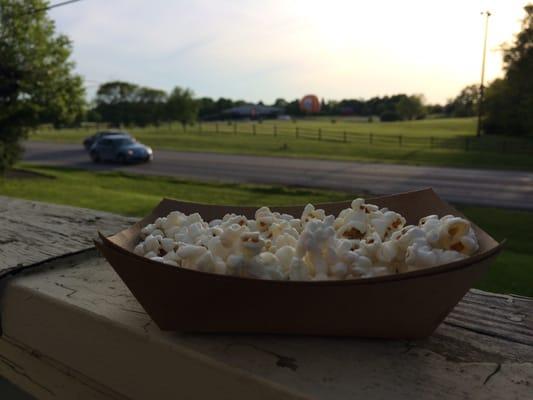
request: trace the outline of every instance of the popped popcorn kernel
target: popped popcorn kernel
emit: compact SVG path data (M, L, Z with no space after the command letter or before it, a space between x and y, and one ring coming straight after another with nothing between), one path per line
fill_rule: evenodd
M359 198L352 201L350 207L340 211L338 215L327 215L325 211L308 203L298 219L291 215L274 212L268 207L257 208L253 219L232 213L211 221L204 221L199 213L187 215L177 210L143 227L139 233L140 240L132 251L136 254L167 265L211 273L258 279L304 281L363 279L429 268L463 259L476 253L479 249L479 244L471 223L463 218L450 215L441 216L431 215L421 218L417 225L406 225L406 220L402 215L389 209L366 203L364 199Z

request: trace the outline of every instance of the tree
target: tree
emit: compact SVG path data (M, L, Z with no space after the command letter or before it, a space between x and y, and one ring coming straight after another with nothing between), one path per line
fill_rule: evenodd
M444 112L444 108L442 105L438 104L429 104L425 106L425 107L428 114L443 114Z
M389 122L398 121L402 119L398 112L389 110L382 112L380 115L380 121L385 122Z
M413 95L411 96L405 96L400 98L396 104L396 110L402 119L410 120L422 117L425 113L425 109L423 103L423 95Z
M101 84L97 92L95 101L96 105L96 111L101 117L103 121L107 122L113 126L130 125L145 126L149 124L153 124L157 125L166 118L166 107L167 95L165 91L147 87L142 87L132 83L120 81L115 81Z
M54 24L44 11L31 11L44 9L48 3L42 0L0 0L0 172L4 172L19 158L22 151L20 140L26 137L28 130L42 122L50 122L56 125L69 124L79 121L84 110L84 91L81 78L73 73L74 64L70 59L72 49L70 40L66 36L56 34Z
M463 88L457 97L448 103L446 107L447 112L452 115L456 117L467 117L476 115L477 113L478 102L480 94L478 85L473 84L467 86Z
M199 99L198 98L199 116L202 119L206 118L215 117L218 113L218 111L217 106L214 100L208 97L203 97Z
M179 87L175 87L169 96L166 105L166 119L169 121L179 121L184 125L194 122L197 118L198 115L199 103L193 99L193 92L189 89L183 89Z
M303 112L301 111L299 99L292 100L294 101L289 102L285 108L285 112L290 115L295 116L299 116L303 115Z
M167 95L165 91L146 87L139 87L136 92L134 108L136 112L133 118L136 125L143 126L150 124L159 125L162 121L166 119L166 107Z
M526 14L522 23L522 29L516 36L513 45L504 47L503 56L505 75L504 79L496 80L487 88L486 101L484 105L486 113L483 126L486 133L493 134L525 135L533 133L533 21L533 3L524 7Z
M508 103L509 93L508 86L504 79L495 79L486 90L484 104L489 113L483 122L483 128L486 133L497 134L504 134L509 131L515 131L514 127L509 127L509 120L513 123L518 122L519 115L517 115L517 110L513 107L509 107Z
M284 109L287 107L288 103L285 99L281 98L277 98L272 106L277 107Z
M133 123L135 113L132 106L136 100L137 92L139 88L136 84L120 81L112 81L100 85L97 91L95 102L97 112L101 117L103 121L107 122L113 126L118 127L122 125L129 125Z

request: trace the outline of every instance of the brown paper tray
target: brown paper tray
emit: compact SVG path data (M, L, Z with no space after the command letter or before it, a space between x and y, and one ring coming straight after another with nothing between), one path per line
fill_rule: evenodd
M430 335L464 295L488 268L503 246L478 227L473 225L480 243L479 253L467 259L427 269L394 275L366 279L335 281L270 281L211 274L163 264L134 254L132 250L138 241L141 228L174 210L190 213L199 212L206 221L232 212L252 217L257 207L216 206L163 199L151 214L127 229L107 238L101 235L96 245L160 329L187 332L273 333L369 337L382 338L418 338ZM406 217L407 223L416 224L421 217L432 214L463 215L438 197L432 189L416 191L372 199L367 202L399 212ZM335 215L342 209L350 206L350 201L316 205ZM272 207L272 210L297 215L302 214L303 206Z

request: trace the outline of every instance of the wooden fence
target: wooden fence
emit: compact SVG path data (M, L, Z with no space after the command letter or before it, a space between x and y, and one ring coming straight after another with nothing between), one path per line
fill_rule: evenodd
M200 123L185 129L188 133L223 134L247 134L255 136L290 137L294 138L330 142L357 143L371 145L384 145L389 146L394 145L400 148L453 149L468 152L490 152L528 154L533 154L533 138L528 137L524 138L517 137L493 136L485 135L481 137L469 136L442 137L436 136L421 136L367 133L355 132L347 130L316 128L293 126L262 124L211 123L205 124Z
M299 126L295 124L246 123L226 122L210 122L184 126L178 123L164 124L158 127L148 127L144 129L161 129L198 134L242 135L280 137L329 142L350 143L381 146L396 146L400 148L427 149L445 149L469 152L492 152L514 154L533 154L533 137L496 136L486 135L479 137L465 135L449 137L419 135L364 133L347 130L319 127L315 128ZM89 133L98 130L106 129L104 124L87 124L81 128ZM53 130L53 127L41 126L38 131Z

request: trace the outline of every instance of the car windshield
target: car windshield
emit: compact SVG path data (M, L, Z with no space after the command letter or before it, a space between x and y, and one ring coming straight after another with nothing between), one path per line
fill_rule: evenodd
M120 147L134 144L134 141L130 138L119 138L121 139L117 139L113 140L113 146Z

